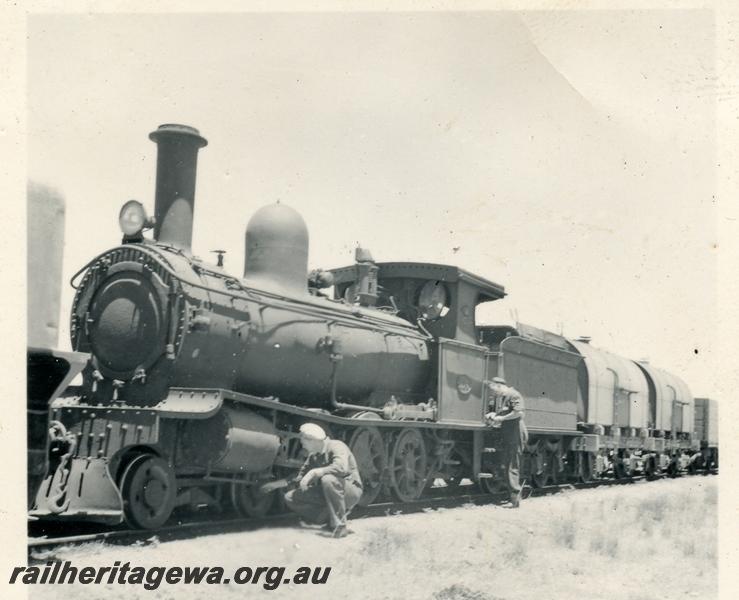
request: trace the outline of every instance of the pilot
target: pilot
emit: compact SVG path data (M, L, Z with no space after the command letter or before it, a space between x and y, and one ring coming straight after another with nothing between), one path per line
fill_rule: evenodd
M496 377L491 381L486 382L490 391L489 408L490 412L486 413L486 421L494 427L501 427L502 461L507 473L507 486L509 490L511 506L515 509L520 505L521 493L520 473L522 454L528 438L528 434L524 421L524 404L521 394L512 387L507 385L504 379L500 377Z
M308 456L300 470L296 479L299 483L298 487L285 493L285 501L287 506L306 520L326 525L332 531L333 538L342 538L348 536L347 515L359 500L362 494L362 484L355 458L346 444L339 440L330 439L319 425L307 423L300 426L300 441Z

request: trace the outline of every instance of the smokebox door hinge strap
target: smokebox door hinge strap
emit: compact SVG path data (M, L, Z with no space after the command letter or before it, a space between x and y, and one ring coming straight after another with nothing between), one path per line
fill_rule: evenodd
M177 339L182 327L180 312L181 294L175 290L170 288L168 296L168 305L169 309L168 320L169 325L167 342L165 348L165 355L168 360L174 360L176 344Z
M89 337L90 333L89 332L89 328L95 321L95 319L90 316L90 312L86 311L84 315L84 331L85 335Z

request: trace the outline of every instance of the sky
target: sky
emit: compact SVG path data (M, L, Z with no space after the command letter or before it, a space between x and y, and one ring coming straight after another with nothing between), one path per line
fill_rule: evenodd
M213 249L226 249L226 268L236 275L243 272L244 228L257 208L278 200L300 211L311 233L310 267L330 268L352 263L356 244L369 248L377 261L413 260L454 264L504 285L509 296L480 312L479 319L492 323L522 321L572 337L588 335L596 346L659 366L684 378L695 396L717 396L717 103L730 92L716 69L714 16L708 10L650 11L124 15L32 15L28 21L27 58L28 175L32 180L57 188L66 198L64 282L93 256L120 242L117 214L124 201L138 198L153 213L156 147L147 137L160 123L184 123L197 127L210 144L200 152L193 243L194 252L205 259ZM67 321L73 294L64 284L60 346L69 348Z

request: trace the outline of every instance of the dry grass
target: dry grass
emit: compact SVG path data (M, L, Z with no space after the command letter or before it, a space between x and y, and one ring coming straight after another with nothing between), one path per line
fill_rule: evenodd
M508 566L516 566L525 564L528 559L528 547L529 543L527 538L522 536L512 538L511 543L502 547L502 563Z
M709 562L716 561L717 535L717 489L715 485L706 485L678 491L656 490L656 495L633 495L629 489L619 489L608 497L599 498L592 503L583 503L579 497L572 504L568 513L550 521L550 536L556 545L571 550L587 550L601 556L616 558L623 554L628 561L650 557L656 552L661 553L665 546L685 557L704 559Z
M411 544L411 539L407 536L402 535L388 527L377 527L369 532L368 536L363 540L362 551L363 555L371 556L379 560L390 560L407 551Z
M226 571L245 565L276 565L291 570L299 566L332 566L330 581L324 586L284 586L268 593L256 586L168 586L153 594L134 586L113 586L108 589L91 590L85 586L70 586L64 590L65 600L88 599L91 592L103 592L108 600L160 599L209 600L217 597L336 598L404 600L540 600L544 598L587 598L591 600L652 600L666 598L717 598L717 477L693 477L582 491L525 501L518 510L487 506L350 521L353 534L342 540L323 539L315 531L283 528L182 541L141 548L122 547L68 557L79 565L109 565L118 560L144 565L222 565ZM60 590L50 586L37 586L30 590L32 598L57 598Z
M578 528L578 522L577 524L575 514L570 514L563 518L552 522L552 528L551 533L555 543L566 548L571 549L575 548L576 533Z
M504 600L500 598L484 592L470 590L470 589L463 585L455 584L436 592L433 596L433 600Z

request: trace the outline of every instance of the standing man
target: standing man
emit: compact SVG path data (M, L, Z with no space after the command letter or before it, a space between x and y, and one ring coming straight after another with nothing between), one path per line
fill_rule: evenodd
M324 430L316 424L307 423L300 426L300 441L308 456L300 470L296 479L299 483L299 487L284 494L287 507L306 519L314 522L330 525L333 538L342 538L348 535L346 520L349 512L358 502L362 494L362 484L355 458L349 448L341 441L328 438Z
M501 431L502 451L502 461L507 473L507 485L509 489L511 506L515 508L519 507L521 496L520 471L522 454L528 438L528 434L524 421L524 404L521 394L512 387L508 386L503 378L496 377L491 381L486 382L490 391L489 408L490 412L486 414L486 421L494 427L500 427Z

